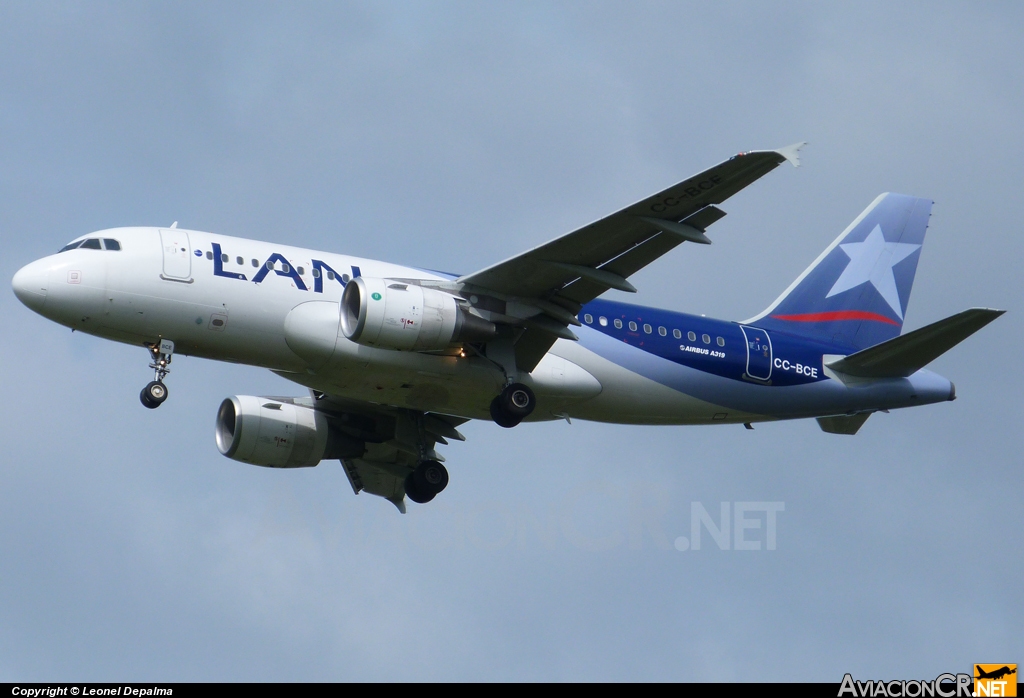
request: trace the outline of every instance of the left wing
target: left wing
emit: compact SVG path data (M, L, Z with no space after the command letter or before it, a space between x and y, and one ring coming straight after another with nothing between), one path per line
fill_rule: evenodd
M564 236L475 273L460 277L456 283L466 292L490 297L509 306L497 310L496 320L519 318L526 329L516 340L516 363L521 370L531 371L558 337L576 339L566 326L579 323L575 316L583 305L609 289L636 291L626 278L685 241L709 244L705 229L726 214L716 206L787 160L798 166L798 151L804 144L800 143L776 150L741 153L672 187Z
M313 391L313 408L327 416L332 426L354 442L364 444L361 449L350 450L340 459L355 494L365 492L385 498L405 514L405 480L421 460L428 459L444 462L444 458L434 449L438 443L447 444L447 439L464 440L463 436L455 427L469 420L462 418L378 405L335 397Z

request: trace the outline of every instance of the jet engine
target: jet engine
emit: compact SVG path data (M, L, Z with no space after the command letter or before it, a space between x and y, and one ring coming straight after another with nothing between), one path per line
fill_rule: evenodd
M310 407L272 399L252 396L233 396L224 400L219 408L216 421L216 440L219 451L225 456L246 463L267 467L288 468L316 466L323 459L358 457L365 451L365 444L333 428L324 414Z
M395 350L418 351L441 350L458 343L485 341L497 335L495 325L465 310L452 295L436 290L392 280L356 277L346 285L341 302L341 328L348 339L359 344Z

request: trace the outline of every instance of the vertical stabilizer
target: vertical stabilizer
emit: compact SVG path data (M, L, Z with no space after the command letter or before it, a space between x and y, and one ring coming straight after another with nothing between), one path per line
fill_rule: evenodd
M927 199L889 193L879 196L793 283L769 308L744 324L811 337L856 350L866 348L900 335L933 203Z

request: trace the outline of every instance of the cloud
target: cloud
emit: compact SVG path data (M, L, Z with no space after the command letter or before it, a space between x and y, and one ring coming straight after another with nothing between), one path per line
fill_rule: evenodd
M836 681L845 672L874 677L927 677L1021 650L1020 557L1011 555L1021 524L1016 350L1023 332L1013 312L934 364L960 389L956 403L873 416L854 439L822 434L812 422L707 429L550 423L503 430L483 422L465 426L468 442L446 448L453 482L442 499L400 518L386 501L353 495L337 463L299 472L270 472L224 459L214 450L212 421L219 400L230 394L301 394L301 389L259 369L176 358L166 406L149 413L135 402L148 376L146 352L69 332L32 314L9 293L0 295L0 431L5 445L0 496L0 677L6 680L753 679ZM810 4L405 4L32 4L0 7L0 232L2 277L89 230L119 225L170 224L467 272L589 222L740 150L811 140L799 170L783 168L730 202L706 249L682 247L635 277L639 302L726 317L748 317L766 305L882 190L933 196L937 202L907 318L910 329L975 304L1012 308L1020 291L1021 135L1019 8L877 3L842 9ZM777 551L667 550L637 521L632 496L651 502L667 540L687 534L691 502L781 501Z

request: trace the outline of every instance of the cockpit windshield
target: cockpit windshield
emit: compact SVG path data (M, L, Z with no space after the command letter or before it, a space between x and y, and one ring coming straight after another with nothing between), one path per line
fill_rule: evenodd
M84 249L115 251L119 251L122 249L119 240L104 238L101 245L101 239L97 238L90 238L88 239L75 241L65 246L57 252L60 253L79 248Z

